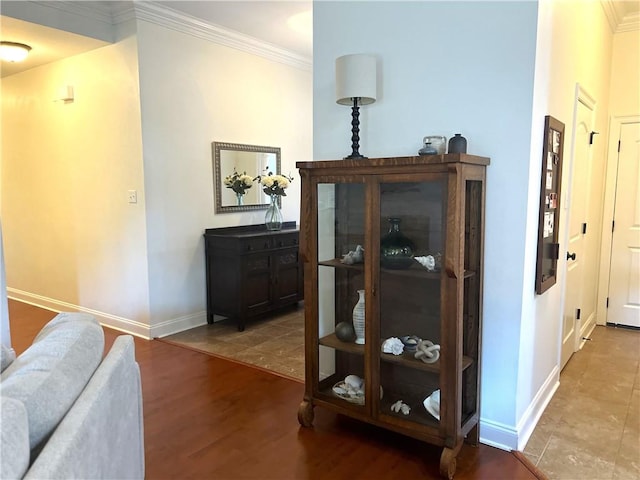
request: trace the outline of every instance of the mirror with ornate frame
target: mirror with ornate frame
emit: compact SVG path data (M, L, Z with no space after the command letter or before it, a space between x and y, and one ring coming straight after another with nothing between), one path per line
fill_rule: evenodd
M269 206L269 198L263 191L257 181L239 198L233 190L225 185L225 178L231 175L235 172L253 177L264 174L267 169L275 174L279 174L281 166L281 155L279 147L260 146L218 142L213 142L215 202L215 213L221 213L238 212L265 209Z

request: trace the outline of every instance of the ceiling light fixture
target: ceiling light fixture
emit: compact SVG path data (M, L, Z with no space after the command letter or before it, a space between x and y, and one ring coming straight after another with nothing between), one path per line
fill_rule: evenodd
M10 62L18 62L23 61L27 57L31 47L25 44L5 41L0 41L0 59Z

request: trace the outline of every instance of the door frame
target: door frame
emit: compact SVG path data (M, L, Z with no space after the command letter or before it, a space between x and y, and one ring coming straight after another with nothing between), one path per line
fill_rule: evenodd
M611 227L613 222L615 203L617 170L618 162L618 142L622 125L627 124L640 123L640 114L610 116L608 136L608 145L605 169L606 173L604 192L604 197L600 261L600 272L598 286L597 311L597 325L605 325L607 321L607 300L609 292L609 282L611 266L611 253L613 233Z

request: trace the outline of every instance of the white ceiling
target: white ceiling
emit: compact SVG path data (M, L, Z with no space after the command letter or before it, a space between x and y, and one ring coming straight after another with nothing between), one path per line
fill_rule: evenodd
M158 1L141 3L158 5L165 9L167 16L183 16L188 19L197 19L202 22L240 33L309 59L312 55L312 37L311 24L306 31L300 32L290 27L287 22L291 16L307 11L311 19L312 0L281 1L277 0L246 1L242 0L228 1L210 0L209 1ZM0 36L2 40L29 44L32 49L26 61L19 63L0 62L0 73L2 77L10 75L106 45L106 42L2 15L0 19ZM131 9L132 1L97 1L47 2L34 2L51 9L51 18L63 11L104 20L111 21L127 9ZM0 6L6 10L15 2L1 1Z
M139 2L162 6L169 14L181 16L235 31L310 59L312 55L312 34L310 26L306 32L301 33L291 28L286 21L293 15L312 10L312 0L263 0L257 1L235 0L230 1L210 0L176 0L170 1ZM99 40L19 20L6 16L0 16L0 36L2 40L29 44L33 48L26 62L14 64L3 62L0 66L0 75L5 76L97 48L106 44ZM60 10L81 10L85 16L90 11L103 20L111 21L133 4L129 1L39 1L32 3ZM640 29L640 0L600 0L614 32ZM14 2L1 0L0 8L6 9ZM52 16L60 13L52 11Z
M288 25L288 19L294 15L309 12L308 20L311 20L312 0L281 1L283 0L239 1L194 1L182 0L180 1L156 1L155 3L205 21L211 24L222 26L270 43L295 53L308 57L312 57L312 37L311 24L306 32L300 32L295 30Z
M9 17L1 16L0 21L0 36L3 41L9 41L26 44L33 47L26 60L18 63L0 61L0 76L3 77L78 54L107 45L107 42L32 23L27 22Z

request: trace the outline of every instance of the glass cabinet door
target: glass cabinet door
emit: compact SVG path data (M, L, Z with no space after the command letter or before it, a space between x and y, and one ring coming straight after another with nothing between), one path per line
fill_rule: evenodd
M366 409L365 350L363 332L359 320L365 321L364 301L365 275L364 248L366 231L365 224L365 185L361 183L321 183L317 185L318 206L317 216L318 246L317 250L318 322L317 375L318 395L326 400L342 405L347 408ZM354 329L354 316L357 318Z
M447 191L446 176L432 176L423 181L379 183L379 214L380 238L378 289L379 332L381 347L375 355L379 368L379 382L384 394L379 404L379 415L437 427L440 417L440 356L443 276L442 265L446 247Z

